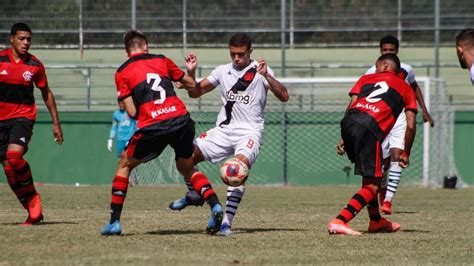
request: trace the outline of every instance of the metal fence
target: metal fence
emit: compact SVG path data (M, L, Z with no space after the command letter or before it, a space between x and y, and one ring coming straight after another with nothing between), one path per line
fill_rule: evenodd
M19 21L30 23L36 34L35 43L44 47L61 47L66 48L115 47L120 46L123 32L131 28L137 28L147 33L153 46L192 47L214 47L225 46L229 35L237 31L250 32L257 45L277 47L366 46L374 46L382 34L392 33L408 45L426 45L433 46L437 33L441 44L452 44L456 32L464 28L474 26L474 7L471 0L416 0L412 1L404 0L391 1L375 0L248 0L199 1L187 0L110 0L103 1L85 0L65 1L61 0L3 0L2 5L2 15L0 19L0 33L7 33L13 23Z

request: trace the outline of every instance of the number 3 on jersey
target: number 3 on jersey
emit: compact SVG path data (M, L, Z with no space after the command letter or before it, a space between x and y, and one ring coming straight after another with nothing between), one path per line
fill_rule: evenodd
M159 99L154 101L154 104L159 105L159 104L163 104L166 99L166 93L165 89L161 86L159 85L161 82L161 78L158 74L154 73L147 73L147 83L151 86L151 90L161 93Z

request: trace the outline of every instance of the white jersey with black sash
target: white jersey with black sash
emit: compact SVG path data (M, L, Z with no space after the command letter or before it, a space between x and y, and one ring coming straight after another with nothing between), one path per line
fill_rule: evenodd
M257 66L257 62L252 60L249 66L241 70L236 70L231 63L217 67L206 79L216 87L220 85L221 98L223 105L218 115L216 126L221 127L235 129L253 129L263 131L264 125L264 109L266 104L268 87L268 83L266 79L256 71ZM273 71L267 66L269 75L274 76Z

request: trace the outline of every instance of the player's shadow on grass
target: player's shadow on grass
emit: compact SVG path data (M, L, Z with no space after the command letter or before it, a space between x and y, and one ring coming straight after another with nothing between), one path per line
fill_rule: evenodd
M150 231L145 234L156 235L179 235L198 234L205 234L205 230L201 229L202 230L162 230Z
M233 233L236 234L247 234L265 232L274 232L278 231L287 232L300 232L309 231L304 229L284 228L236 228L236 230L233 230Z
M420 212L417 211L396 211L397 214L416 214Z
M233 234L246 234L262 232L288 231L294 231L292 232L301 231L309 231L307 230L296 229L290 228L239 228L234 231L233 230ZM147 234L156 235L178 235L197 234L202 235L200 234L205 234L205 230L157 230L155 231L151 231L147 232Z

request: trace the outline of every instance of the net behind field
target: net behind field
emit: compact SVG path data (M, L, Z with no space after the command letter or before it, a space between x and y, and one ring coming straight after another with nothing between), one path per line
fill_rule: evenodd
M355 78L323 78L321 79L282 79L290 92L290 100L286 103L281 103L269 92L265 118L265 126L264 141L258 158L251 170L247 183L251 185L301 185L359 183L361 178L353 176L354 168L346 156L338 156L335 151L335 146L340 137L340 128L339 123L343 116L349 100L347 93L355 81ZM431 114L437 126L429 131L429 152L424 145L425 130L420 113L417 117L417 131L410 158L410 167L403 172L403 184L423 184L433 186L440 186L444 176L456 175L457 173L453 160L452 146L453 110L446 101L444 83L440 81L432 81L430 85L425 82L420 82L421 87L430 86L431 95ZM139 166L138 173L142 184L157 184L184 183L175 168L173 151L168 147L160 157L146 164ZM219 92L216 90L198 100L185 100L196 123L196 137L214 126L220 104ZM219 175L220 163L214 164L203 162L199 164L199 169L208 175L211 180L220 184ZM425 158L429 158L429 163L424 165ZM424 172L424 167L428 167Z

